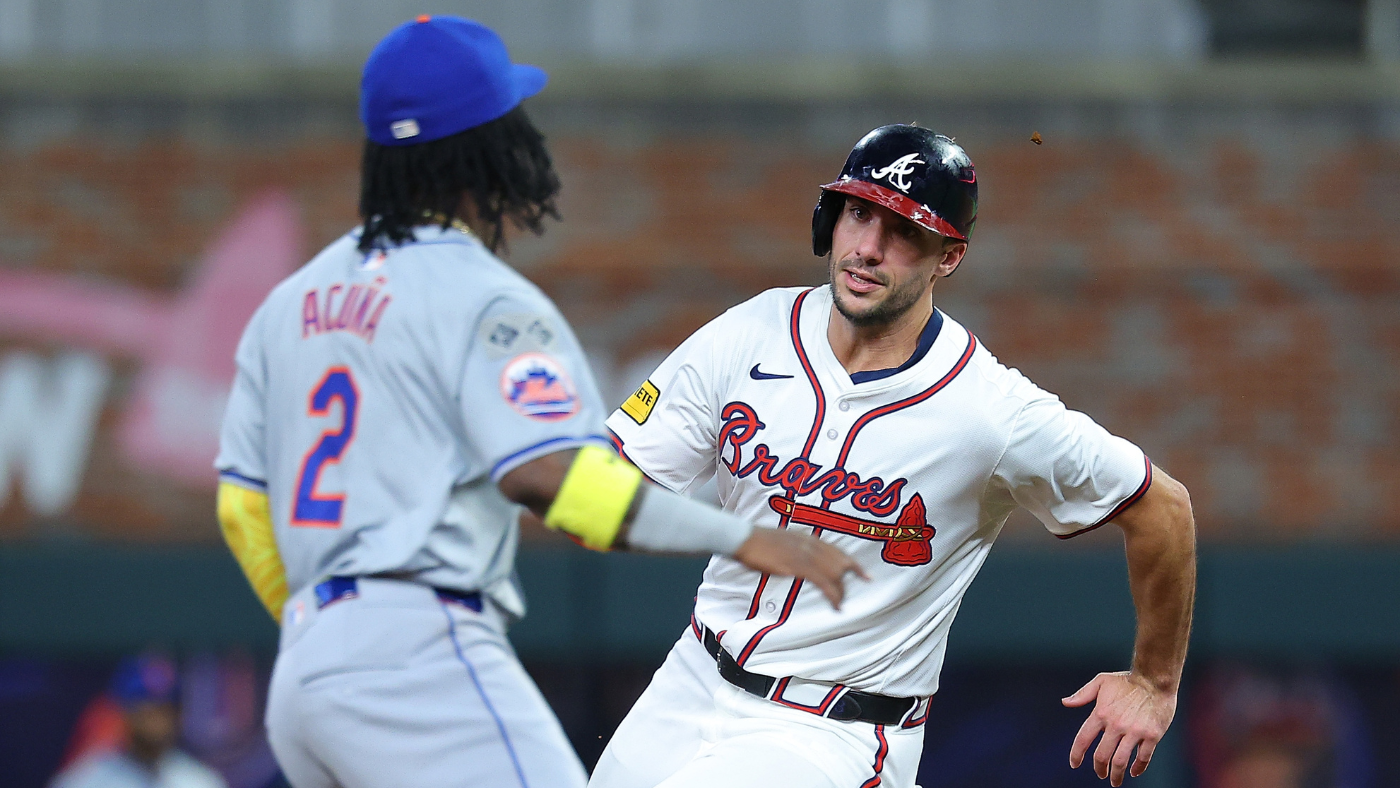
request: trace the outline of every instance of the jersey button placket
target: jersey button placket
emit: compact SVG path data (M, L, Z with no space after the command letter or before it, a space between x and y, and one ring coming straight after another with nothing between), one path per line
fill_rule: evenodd
M825 436L828 440L836 441L844 431L850 427L849 416L846 416L835 419L840 429L833 427L827 429ZM843 413L850 411L851 407L850 401L845 399L837 400L836 408Z

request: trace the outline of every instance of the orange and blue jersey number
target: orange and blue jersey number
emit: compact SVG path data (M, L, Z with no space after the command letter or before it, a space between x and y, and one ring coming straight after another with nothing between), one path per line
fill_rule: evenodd
M331 368L310 394L308 412L311 417L330 416L332 401L340 401L341 423L338 430L327 430L305 456L298 477L292 520L292 524L296 526L337 528L341 525L345 496L341 494L317 494L317 484L325 464L338 462L354 437L358 404L358 392L349 368L341 366Z

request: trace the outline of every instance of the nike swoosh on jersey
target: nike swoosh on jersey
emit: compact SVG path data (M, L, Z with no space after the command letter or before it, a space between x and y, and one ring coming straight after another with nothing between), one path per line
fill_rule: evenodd
M755 380L763 380L793 378L793 375L767 373L759 371L759 364L755 364L749 373L751 378Z

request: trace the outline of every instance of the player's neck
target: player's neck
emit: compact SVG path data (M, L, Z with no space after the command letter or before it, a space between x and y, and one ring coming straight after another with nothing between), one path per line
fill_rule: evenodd
M858 325L842 315L833 303L827 333L828 341L837 359L848 373L896 368L905 363L917 349L922 332L932 315L932 299L922 299L893 322L869 325Z
M460 201L454 218L455 222L460 222L473 234L480 239L484 239L488 237L486 232L487 228L469 194L464 193Z

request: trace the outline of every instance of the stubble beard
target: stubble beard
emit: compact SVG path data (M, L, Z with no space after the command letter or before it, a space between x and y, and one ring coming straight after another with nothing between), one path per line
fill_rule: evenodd
M918 302L924 291L922 284L917 278L889 290L884 298L877 303L862 311L854 310L850 304L844 303L838 289L835 285L835 279L838 269L832 255L828 253L829 273L829 287L835 307L840 314L853 325L859 327L883 326L893 324L906 314Z

